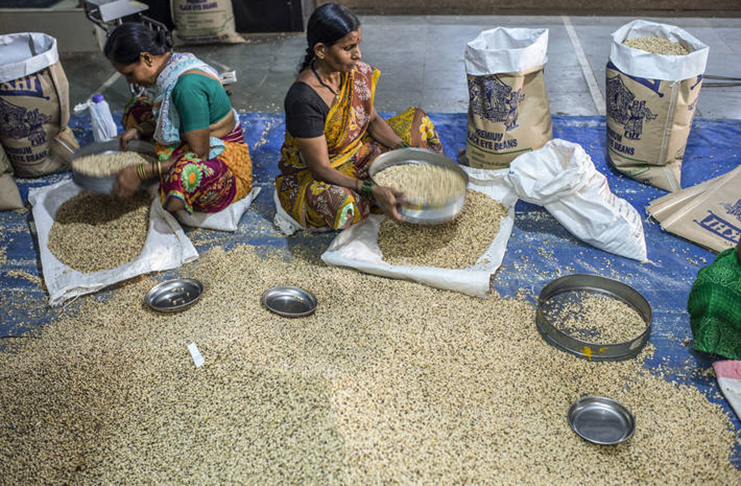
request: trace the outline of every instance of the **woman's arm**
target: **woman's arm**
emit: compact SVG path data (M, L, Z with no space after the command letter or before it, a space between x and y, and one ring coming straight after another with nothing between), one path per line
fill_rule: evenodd
M124 198L129 197L135 193L143 181L157 178L161 178L163 174L167 173L174 161L170 159L166 161L149 164L143 164L143 169L138 173L136 166L127 167L118 174L116 182L114 186L113 195L119 198ZM207 128L186 132L181 134L182 139L189 144L191 151L204 160L208 159L210 148L210 130ZM125 139L122 136L122 145Z
M338 171L330 165L327 144L324 135L313 138L296 138L302 157L316 179L325 182L347 188L359 192L361 182L358 178L351 177Z
M131 197L138 190L142 183L149 180L160 179L169 169L175 161L174 159L169 159L162 162L145 163L129 166L120 171L117 176L112 193L113 196L120 199Z
M191 151L203 160L208 160L210 149L210 140L211 132L210 128L204 128L181 133L181 137L190 147Z
M368 132L373 139L385 146L392 149L405 145L401 138L380 115L376 112L375 107L372 107L371 120L368 127Z
M322 136L313 138L296 138L302 157L309 169L317 180L347 188L361 194L363 181L340 172L330 165L326 137ZM400 221L403 219L395 206L404 200L402 193L392 188L375 185L372 189L373 196L376 202L388 216Z
M155 120L149 119L125 131L121 134L117 136L120 140L120 146L122 151L126 151L128 142L134 140L138 140L144 137L150 137L154 134L155 128Z

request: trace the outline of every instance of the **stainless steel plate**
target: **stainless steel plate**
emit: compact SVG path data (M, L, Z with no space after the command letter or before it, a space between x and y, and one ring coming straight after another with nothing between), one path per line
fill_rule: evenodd
M116 176L93 176L76 172L73 166L72 173L72 180L79 186L91 192L109 195L112 191L116 180ZM110 154L120 152L120 142L117 138L106 142L96 142L85 145L75 152L72 157L73 161L78 158L91 155ZM153 144L135 139L127 144L128 150L155 157L157 156Z
M630 410L621 403L609 398L596 396L585 396L573 404L568 411L568 420L573 430L581 437L596 444L605 445L613 445L626 441L633 435L635 428L635 420Z
M631 287L620 282L595 275L574 274L562 277L550 282L541 290L538 300L538 307L536 315L536 324L538 330L546 342L562 350L591 361L614 361L632 358L638 355L649 339L652 316L651 306L641 294ZM550 303L552 299L556 299L562 294L575 291L584 291L590 293L596 293L620 300L633 307L641 316L646 324L645 330L637 336L623 343L597 343L581 340L558 329L548 318L544 310Z
M148 291L145 297L145 302L153 309L162 312L175 312L180 311L192 305L197 302L202 294L204 289L203 285L199 280L183 278L170 280L158 284Z
M278 286L267 290L262 294L261 303L271 311L280 315L288 317L300 317L309 315L314 312L317 306L317 299L312 293L304 289L298 287L284 286Z
M468 185L468 175L453 161L442 155L427 150L412 148L406 148L389 151L375 158L369 168L369 176L373 180L376 174L389 167L397 165L410 164L432 165L444 167L455 171ZM399 211L407 222L419 224L439 224L453 220L461 211L465 203L466 190L459 197L442 206L412 205L400 204Z

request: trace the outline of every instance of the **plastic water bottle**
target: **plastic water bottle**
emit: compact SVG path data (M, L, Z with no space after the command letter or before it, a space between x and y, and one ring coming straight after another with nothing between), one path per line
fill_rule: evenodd
M112 117L109 105L105 100L103 94L94 94L89 107L91 113L93 136L95 141L106 141L111 139L117 135L117 127Z

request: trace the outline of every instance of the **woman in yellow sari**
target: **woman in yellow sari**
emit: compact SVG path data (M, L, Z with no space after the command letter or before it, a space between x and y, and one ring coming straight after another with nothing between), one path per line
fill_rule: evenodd
M349 9L337 4L325 4L314 11L308 22L307 31L308 48L296 81L290 88L285 100L286 132L279 165L281 175L275 180L278 202L284 212L303 228L322 228L343 229L368 217L371 212L381 210L388 216L401 221L396 205L403 201L403 194L390 187L378 186L368 179L368 167L375 157L391 149L411 146L429 149L441 153L443 149L438 136L430 120L423 111L414 107L386 121L378 115L373 105L376 85L381 72L362 61L359 46L362 36L362 28L358 19Z

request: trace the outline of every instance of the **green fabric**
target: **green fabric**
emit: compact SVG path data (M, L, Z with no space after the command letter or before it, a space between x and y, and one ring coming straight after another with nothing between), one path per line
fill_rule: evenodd
M741 360L741 266L738 261L735 247L719 253L712 265L701 268L689 296L687 308L690 314L690 321L695 350L709 353L713 353L735 360Z
M231 109L231 105L228 96L220 83L211 77L194 73L188 73L179 77L172 93L172 99L180 119L180 132L186 132L199 129L203 129L227 116Z
M349 219L351 222L354 218L354 209L352 204L348 204L341 210L341 214L339 216L337 229L344 228L346 223Z

